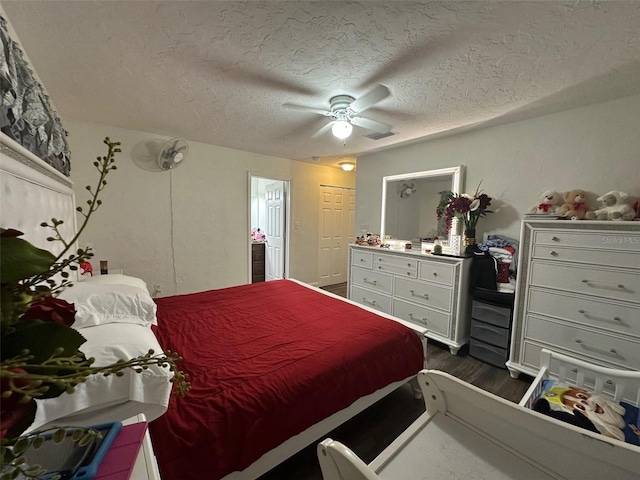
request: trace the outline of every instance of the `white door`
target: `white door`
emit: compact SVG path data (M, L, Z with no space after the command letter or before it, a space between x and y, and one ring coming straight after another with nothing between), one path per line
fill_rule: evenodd
M319 230L320 234L319 243L318 267L319 277L319 287L347 282L348 245L354 241L355 201L355 191L351 189L325 186L320 186L320 210L319 215L320 221Z
M266 222L265 233L266 237L265 262L265 277L266 281L284 278L284 267L285 227L285 201L284 182L278 181L267 185L265 193L266 215Z

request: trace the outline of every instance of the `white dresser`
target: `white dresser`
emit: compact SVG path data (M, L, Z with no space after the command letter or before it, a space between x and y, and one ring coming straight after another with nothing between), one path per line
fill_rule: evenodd
M545 348L608 367L640 370L640 222L545 220L524 220L522 224L515 307L510 356L507 366L515 378L522 372L533 376L538 371L540 350Z
M374 247L351 245L348 293L349 299L428 329L426 336L449 346L451 353L455 354L469 339L470 325L468 272L471 260L463 258L430 255L411 250L401 251L387 250Z

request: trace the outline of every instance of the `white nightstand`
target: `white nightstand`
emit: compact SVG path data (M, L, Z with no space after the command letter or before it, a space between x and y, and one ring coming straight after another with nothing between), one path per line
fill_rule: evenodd
M148 429L144 437L143 442L131 475L130 480L161 480L158 467L150 437ZM121 422L125 425L146 421L144 414L141 414Z

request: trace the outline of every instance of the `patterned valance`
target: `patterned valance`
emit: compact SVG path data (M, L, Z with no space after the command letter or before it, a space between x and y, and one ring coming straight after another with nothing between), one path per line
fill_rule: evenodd
M6 19L0 15L0 37L2 44L0 55L0 127L1 131L66 176L70 176L70 154L66 137L67 133L62 126L59 118L49 103L49 98L29 67L18 44L9 37Z

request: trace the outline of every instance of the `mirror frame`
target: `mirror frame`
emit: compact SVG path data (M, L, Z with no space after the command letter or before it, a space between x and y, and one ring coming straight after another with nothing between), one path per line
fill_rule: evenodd
M382 187L381 218L380 238L384 243L385 233L386 207L387 199L388 183L403 180L415 180L423 178L444 177L451 176L452 180L451 185L451 191L456 194L461 193L463 186L464 176L465 170L463 165L459 166L432 170L387 176L383 176ZM456 230L454 223L449 233L448 246L453 246L452 238L453 234ZM455 218L453 222L458 222Z

